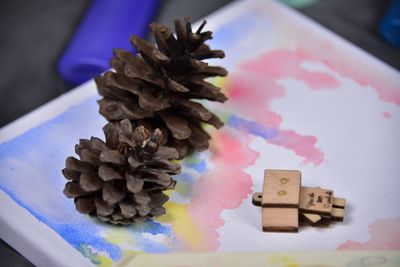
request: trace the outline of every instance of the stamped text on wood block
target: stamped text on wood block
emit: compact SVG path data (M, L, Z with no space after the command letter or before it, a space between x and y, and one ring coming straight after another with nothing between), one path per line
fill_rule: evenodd
M325 214L329 215L332 211L333 201L333 191L319 188L302 187L300 194L300 202L299 207L300 211L309 213L320 214Z
M264 185L262 199L262 207L293 207L295 208L299 206L300 191L301 183L301 173L296 170L266 170L264 176Z

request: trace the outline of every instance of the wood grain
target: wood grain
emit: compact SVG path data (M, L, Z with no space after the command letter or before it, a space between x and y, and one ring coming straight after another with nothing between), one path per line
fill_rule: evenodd
M297 208L299 205L300 194L301 180L301 173L296 170L265 170L264 179L264 183L262 199L262 207L290 207Z
M298 232L299 220L298 208L262 208L262 225L263 231L268 232Z

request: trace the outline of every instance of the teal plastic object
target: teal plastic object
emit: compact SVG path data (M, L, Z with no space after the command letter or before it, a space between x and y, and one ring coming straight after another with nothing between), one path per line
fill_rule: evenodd
M153 18L159 4L159 0L94 0L91 5L87 13L65 52L58 64L58 69L61 76L66 82L74 85L78 85L92 78L108 69L109 65L108 63L112 56L112 52L113 48L122 48L133 52L134 51L129 42L129 38L133 34L144 37L148 30L148 26Z

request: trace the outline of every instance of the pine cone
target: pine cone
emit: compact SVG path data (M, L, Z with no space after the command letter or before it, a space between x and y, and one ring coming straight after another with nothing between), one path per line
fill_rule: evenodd
M100 107L100 113L108 120L112 122L127 118L147 127L162 129L168 146L176 147L181 159L192 149L201 150L208 149L210 136L200 127L202 123L210 124L219 129L223 124L217 116L206 109L201 103L192 100L204 99L221 102L225 102L227 98L218 88L203 79L214 76L227 76L227 71L221 67L211 66L200 60L212 58L224 58L224 52L220 50L212 50L204 42L212 37L212 31L201 32L207 21L204 21L196 32L192 32L191 24L187 16L183 22L176 19L175 23L176 39L168 27L154 23L150 25L156 41L156 47L136 36L132 36L130 41L139 53L135 56L129 52L118 49L114 49L114 58L109 62L114 71L108 71L95 79L99 93L104 97L99 101Z
M152 134L143 127L133 128L129 120L125 119L120 122L110 123L103 128L106 138L106 142L94 137L89 140L81 139L75 150L81 160L69 156L66 161L66 168L62 170L64 176L70 181L65 185L64 194L69 198L74 198L76 208L79 212L96 216L101 220L115 224L126 224L166 213L163 204L169 199L162 190L173 189L176 183L169 174L179 174L180 165L170 161L179 157L175 149L159 145L162 138L162 132L157 128Z

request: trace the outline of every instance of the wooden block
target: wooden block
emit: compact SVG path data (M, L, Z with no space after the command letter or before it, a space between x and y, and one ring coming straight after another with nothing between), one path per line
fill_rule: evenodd
M332 220L337 221L342 221L344 220L345 210L340 208L333 208L331 214Z
M320 221L314 226L319 227L327 227L331 224L332 220L331 216L325 215L321 215L321 221Z
M316 214L302 213L304 214L300 214L302 215L302 219L307 223L313 225L317 225L322 219L322 217L320 215Z
M262 223L263 231L268 232L298 232L299 220L298 208L262 208Z
M300 193L301 181L301 173L296 170L265 170L263 191L262 198L262 207L291 207L295 208L299 206Z
M253 194L252 199L252 204L256 206L261 206L262 200L262 194L261 192L257 192Z
M300 219L299 223L304 226L306 225L316 227L328 227L330 224L332 220L331 216L321 215L317 214L303 213L300 212Z
M330 215L332 211L333 203L333 191L319 188L301 187L300 198L299 208L301 212L306 213L319 214L323 214Z
M337 208L341 208L344 209L346 204L346 200L343 198L333 198L333 207Z

